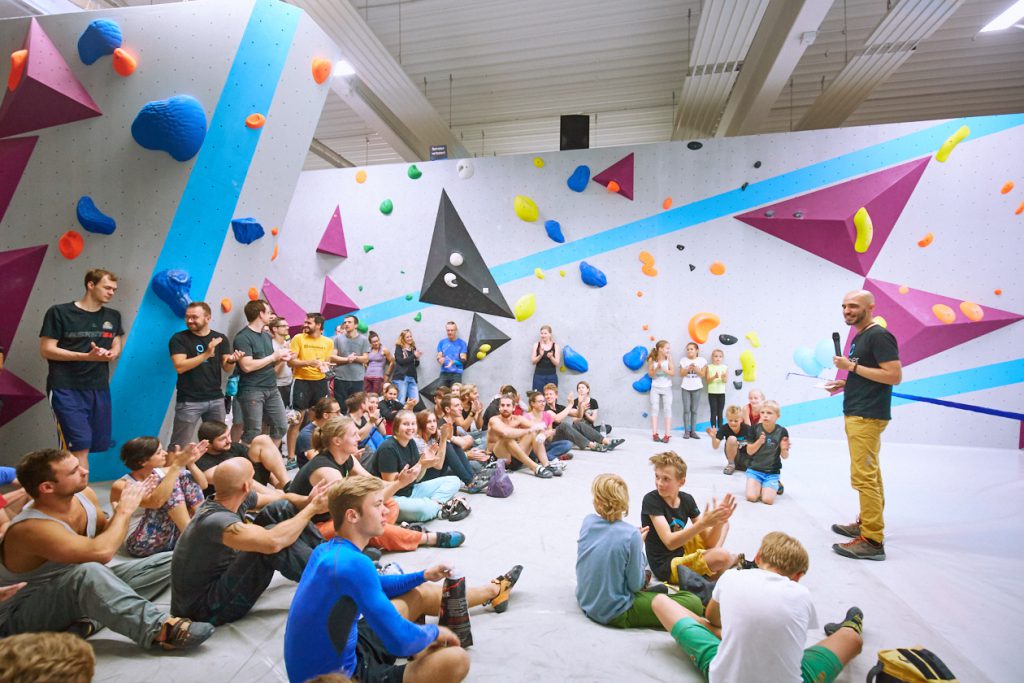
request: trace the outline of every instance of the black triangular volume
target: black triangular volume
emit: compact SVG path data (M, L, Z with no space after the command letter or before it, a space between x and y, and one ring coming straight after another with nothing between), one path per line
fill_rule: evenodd
M510 337L478 314L474 313L468 342L468 357L463 368L467 368L478 361L476 354L480 351L480 347L485 344L490 345L490 350L485 353L489 355L509 341Z

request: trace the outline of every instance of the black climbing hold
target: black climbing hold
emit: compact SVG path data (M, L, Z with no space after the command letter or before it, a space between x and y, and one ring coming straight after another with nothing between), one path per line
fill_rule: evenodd
M741 187L741 191L745 191L749 185L749 182L744 182Z
M676 246L677 250L682 251L685 249L685 246L681 244L677 244Z
M793 217L799 219L803 218L804 214L805 213L801 211L797 211L793 213Z
M743 381L735 381L734 380L733 385L736 390L741 390L743 385Z
M704 145L698 141L692 141L687 144L688 149L695 151L701 149Z
M759 161L755 161L755 162L753 165L754 168L760 168L762 164L762 162L758 160Z
M775 215L775 211L770 209L764 212L764 216L769 218L774 216Z
M692 273L696 268L697 267L693 264L689 264L689 268Z
M719 339L720 343L724 345L732 345L737 343L738 339L734 336L726 334L720 334Z
M743 372L743 370L741 369L737 369L734 371L736 376L741 376Z

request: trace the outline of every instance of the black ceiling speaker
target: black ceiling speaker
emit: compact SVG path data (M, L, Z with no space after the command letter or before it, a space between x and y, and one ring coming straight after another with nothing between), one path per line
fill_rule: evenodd
M560 118L560 151L583 149L589 149L589 128L590 120L589 115L562 115Z

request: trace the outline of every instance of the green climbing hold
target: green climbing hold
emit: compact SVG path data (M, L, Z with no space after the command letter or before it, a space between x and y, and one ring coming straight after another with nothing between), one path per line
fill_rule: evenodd
M412 294L408 294L404 297L407 301L411 301L413 299L413 295Z
M408 168L407 173L408 177L414 180L419 179L422 175L422 171L414 164Z
M392 200L386 199L382 201L379 208L381 213L385 215L389 215L392 213L394 206Z
M368 253L374 249L375 248L374 246L369 244L365 244L364 246L363 244L363 249L364 253Z
M365 322L359 322L357 326L357 329L359 333L366 334L368 330L368 324Z
M361 284L357 286L358 291L362 292L364 288Z
M422 320L422 313L417 313L414 317L414 321L419 322Z

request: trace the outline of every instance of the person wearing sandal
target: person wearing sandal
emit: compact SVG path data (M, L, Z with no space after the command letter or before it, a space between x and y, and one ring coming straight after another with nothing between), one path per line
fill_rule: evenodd
M106 626L144 648L156 646L171 650L195 648L215 632L212 624L174 617L150 601L163 592L170 580L171 552L165 552L107 567L126 537L132 515L155 485L155 481L126 483L116 512L109 519L99 506L95 492L87 486L88 472L71 452L45 448L24 455L17 468L17 478L34 502L13 519L3 540L0 585L28 584L0 604L0 637L30 632L71 630L85 637Z
M439 616L443 588L436 582L452 577L452 567L440 564L420 572L397 575L379 575L371 561L362 552L368 541L383 532L385 483L374 477L353 476L332 486L328 495L328 505L337 536L314 551L289 609L284 640L284 660L290 682L303 682L321 674L340 673L360 681L403 681L407 683L441 680L456 683L469 675L470 659L457 635L444 625L415 623L426 615ZM485 585L465 587L467 607L489 604L499 613L507 611L511 591L524 568L520 564ZM410 658L407 664L396 664L396 657Z
M668 340L659 340L649 354L647 364L647 373L651 380L650 400L651 406L651 423L654 442L668 443L670 439L672 412L672 378L675 373L675 365L671 356L671 348ZM662 405L664 406L664 436L660 437L658 433L658 420Z
M553 423L556 427L552 441L567 440L572 442L577 449L599 452L608 452L625 442L624 438L611 439L600 432L584 420L577 420L572 416L573 408L558 404L558 387L554 384L548 384L544 386L545 409L553 415Z

